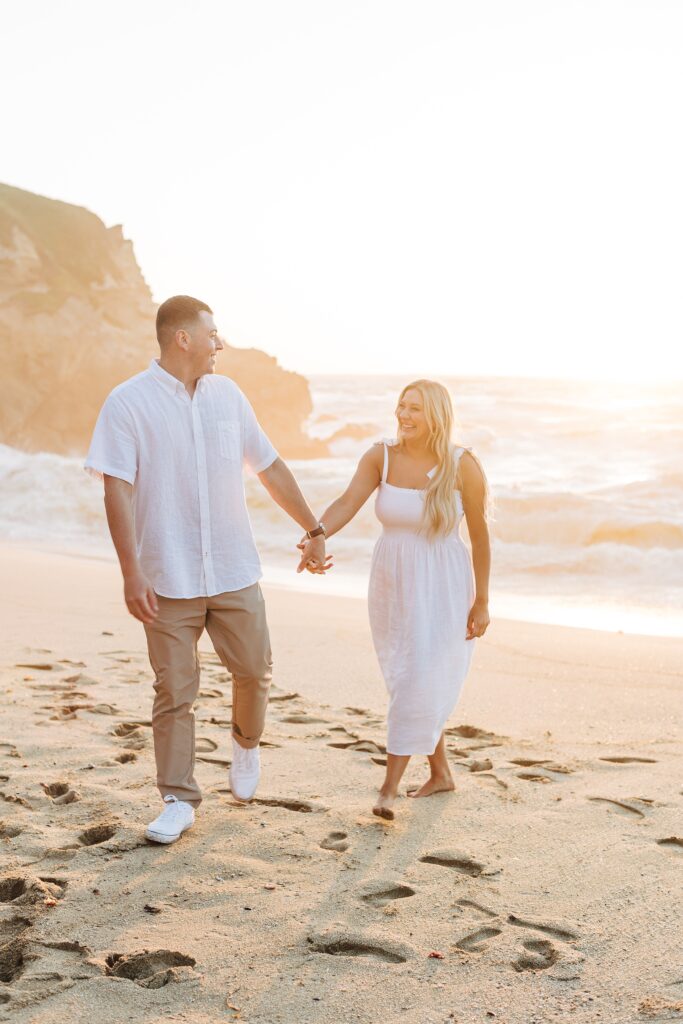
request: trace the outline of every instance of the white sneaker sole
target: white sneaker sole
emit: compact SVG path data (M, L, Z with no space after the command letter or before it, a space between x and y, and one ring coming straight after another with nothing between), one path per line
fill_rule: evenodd
M191 823L183 828L178 834L172 835L157 833L149 829L145 831L146 838L156 843L171 844L177 841L184 832L191 828L193 823Z
M237 793L233 787L232 780L230 780L230 785L231 793L235 799L241 802L247 803L251 801L254 797L256 793L258 786L258 779L253 789L247 796L243 796Z

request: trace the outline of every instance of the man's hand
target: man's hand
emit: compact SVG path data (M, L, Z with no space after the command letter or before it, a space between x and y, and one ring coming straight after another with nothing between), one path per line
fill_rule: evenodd
M149 624L154 621L158 613L158 604L157 597L152 586L142 572L138 571L124 578L124 597L128 610L135 618L144 623Z
M332 555L325 555L325 541L324 536L320 536L309 539L305 536L296 547L302 552L301 559L297 568L297 573L301 572L305 569L312 573L323 574L328 570L332 568Z

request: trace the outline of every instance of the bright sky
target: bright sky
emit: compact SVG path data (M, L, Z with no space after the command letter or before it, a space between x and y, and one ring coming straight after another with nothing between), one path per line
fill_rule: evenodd
M122 0L104 6L87 0L23 0L2 10L2 178L8 183L90 208L110 224L122 223L157 301L177 292L193 293L213 305L221 331L233 344L263 347L288 368L308 372L366 372L683 378L681 282L683 278L683 4L674 0L255 0Z

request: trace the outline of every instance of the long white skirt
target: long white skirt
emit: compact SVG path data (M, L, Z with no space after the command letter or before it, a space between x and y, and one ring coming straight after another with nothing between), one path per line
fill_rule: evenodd
M470 554L458 534L434 541L412 531L386 531L379 537L373 553L368 598L370 623L374 645L389 695L387 751L397 755L431 755L458 700L471 662L474 640L466 640L467 619L475 595Z

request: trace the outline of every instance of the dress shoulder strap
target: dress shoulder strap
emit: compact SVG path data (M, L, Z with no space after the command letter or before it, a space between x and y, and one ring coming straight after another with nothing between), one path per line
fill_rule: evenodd
M464 451L472 452L472 446L456 446L453 453L455 465L457 470L462 455Z
M396 443L393 439L383 438L380 443L383 445L383 466L381 480L382 484L387 482L388 468L388 449L389 445L393 445Z

